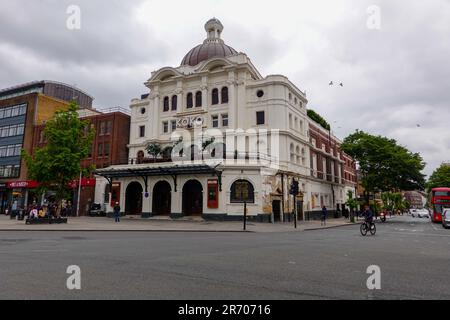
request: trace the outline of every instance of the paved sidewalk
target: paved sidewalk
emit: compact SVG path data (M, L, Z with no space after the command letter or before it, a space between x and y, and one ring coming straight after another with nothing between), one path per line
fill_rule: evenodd
M243 222L225 222L205 221L200 218L186 218L174 220L167 218L160 218L142 219L139 217L123 217L120 223L115 223L114 219L104 218L81 217L77 218L69 218L68 224L62 224L26 225L24 221L11 220L9 216L0 215L0 231L125 231L160 232L164 231L183 232L243 232ZM321 229L352 225L347 219L329 219L326 226L321 226L321 221L299 222L296 230L293 223L263 223L247 222L247 232L259 232L263 233L278 232L295 232Z

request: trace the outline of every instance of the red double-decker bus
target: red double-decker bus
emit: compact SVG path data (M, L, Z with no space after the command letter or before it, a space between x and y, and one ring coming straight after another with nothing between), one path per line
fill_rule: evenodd
M430 199L430 203L432 211L431 218L432 222L442 222L442 217L443 209L446 208L450 208L450 188L435 188L431 190Z

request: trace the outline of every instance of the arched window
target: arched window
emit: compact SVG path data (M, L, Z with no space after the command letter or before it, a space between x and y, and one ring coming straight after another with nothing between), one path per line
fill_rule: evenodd
M219 92L217 88L216 88L212 90L212 105L216 105L219 104Z
M202 94L199 90L196 94L196 107L201 107L202 105Z
M164 97L163 104L163 111L165 112L169 111L169 97L165 96L167 97Z
M227 87L223 87L221 91L221 103L224 104L228 103L229 100L228 89Z
M192 93L188 93L187 96L187 108L192 108L193 106L193 95Z
M177 95L173 95L175 96L172 96L172 101L171 110L175 111L176 109L177 111Z
M248 203L255 203L254 188L253 186L249 181L245 180L237 180L232 184L230 192L230 202L233 203L240 203L244 202L244 200Z

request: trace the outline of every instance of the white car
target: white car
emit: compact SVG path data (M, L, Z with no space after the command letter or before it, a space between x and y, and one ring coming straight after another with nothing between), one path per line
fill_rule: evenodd
M443 210L442 221L443 227L446 229L450 228L450 209L445 209Z
M412 211L411 215L413 216L411 217L426 218L430 218L430 214L428 210L426 209L419 209Z

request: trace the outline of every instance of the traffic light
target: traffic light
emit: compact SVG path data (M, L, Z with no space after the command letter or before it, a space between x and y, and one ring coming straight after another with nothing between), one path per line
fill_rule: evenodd
M293 195L297 195L299 192L299 182L295 180L293 180L291 184L290 190L290 194Z

